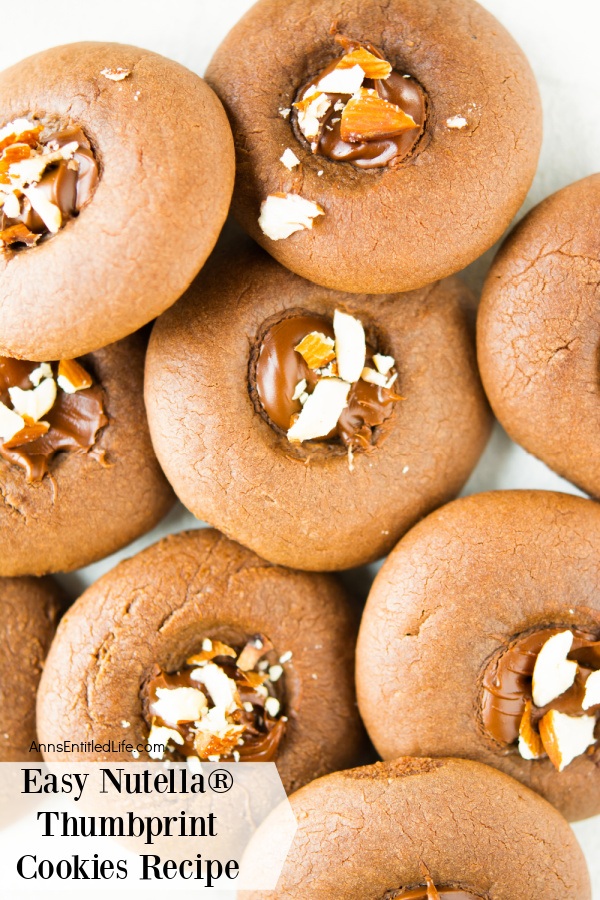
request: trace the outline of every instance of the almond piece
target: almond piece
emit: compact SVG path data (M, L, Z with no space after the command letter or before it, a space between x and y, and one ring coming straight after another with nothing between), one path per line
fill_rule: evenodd
M244 672L248 672L255 668L260 659L265 655L271 645L267 647L260 636L256 636L248 641L244 647L237 660L237 667Z
M413 118L398 106L378 96L376 92L371 90L362 89L350 99L343 110L341 118L340 133L342 140L350 142L357 142L396 136L407 130L417 127Z
M301 442L326 436L335 428L343 410L347 405L347 399L351 384L336 378L321 379L317 384L313 392L306 401L300 414L288 431L287 436L291 442Z
M333 70L322 77L316 85L316 89L319 91L332 94L353 95L360 89L365 77L365 73L360 65L355 64L350 68L341 68L338 66Z
M385 388L388 380L386 376L368 367L364 367L361 373L361 379L368 383L370 383Z
M334 340L319 332L314 331L305 336L301 342L294 348L296 352L301 354L310 369L317 369L332 361L335 357ZM306 388L306 382L304 388Z
M585 694L582 706L584 710L600 705L600 670L591 673L585 684Z
M207 698L201 690L190 687L179 687L175 688L156 688L157 700L153 705L153 711L156 716L161 719L169 726L175 726L181 722L194 722L200 719L202 715L208 708Z
M225 656L235 659L237 654L234 649L218 640L204 640L201 652L192 656L186 660L187 665L194 666L211 660L217 656Z
M451 129L462 129L468 124L467 119L462 116L456 115L451 117L446 120L446 126Z
M561 772L577 757L585 753L588 747L595 743L594 733L596 725L596 716L575 717L567 715L551 709L540 721L540 734L544 748L556 769Z
M64 359L59 362L57 382L59 387L67 393L72 393L89 388L93 385L93 380L84 368L74 359Z
M29 379L33 386L38 386L41 381L45 378L53 378L53 372L50 364L44 362L37 366L29 375Z
M298 127L307 140L312 141L317 139L321 129L323 117L326 115L331 105L331 102L327 95L319 91L314 91L316 92L303 99L293 104L297 111Z
M131 74L131 70L121 67L117 67L113 68L106 68L101 70L100 74L109 80L116 82L124 80Z
M229 754L237 744L245 729L243 725L235 725L229 722L224 714L223 709L215 706L206 713L198 723L198 730L194 741L194 745L201 758L205 758Z
M396 363L394 357L380 354L374 354L372 359L377 371L387 376Z
M18 387L9 387L9 395L15 411L21 416L25 417L33 422L39 421L53 407L57 394L56 384L53 378L45 378L33 389L24 390Z
M292 396L292 400L295 401L299 399L306 391L307 383L306 379L302 379L297 385Z
M295 232L313 227L313 219L325 213L319 205L296 194L287 193L276 193L268 196L261 206L261 210L258 222L261 229L265 235L274 241L287 238Z
M366 352L366 341L364 329L360 320L337 309L334 314L333 325L335 337L335 347L339 374L341 379L350 383L358 381L365 366Z
M7 228L0 232L0 243L5 246L11 246L18 243L25 244L26 247L34 247L42 235L33 233L21 222ZM8 210L5 209L6 215L10 217Z
M290 148L286 148L286 149L280 158L280 162L290 171L296 166L300 165L300 161L294 152Z
M50 427L49 423L45 422L38 422L31 424L27 424L10 439L4 442L5 449L12 449L34 441L41 437L49 431Z
M193 670L190 674L191 680L197 681L205 686L216 708L221 708L226 712L232 712L238 708L237 697L237 689L234 680L228 677L224 671L216 664L210 662L203 667Z
M4 403L0 402L0 437L4 443L8 442L16 435L24 429L26 424L24 418L16 412L7 407Z
M533 688L532 693L533 703L539 708L543 708L567 691L574 683L578 668L577 663L566 659L573 645L573 632L565 631L554 635L546 641L539 653L535 663L533 674Z
M527 701L520 725L518 747L521 757L528 760L533 760L538 759L544 756L545 752L541 737L533 728L532 719L532 705L531 701Z
M343 56L337 64L337 69L344 69L359 65L363 71L366 78L378 80L387 79L392 71L392 67L390 63L383 59L379 58L363 47L359 47Z
M156 725L153 721L148 737L147 743L154 746L148 751L151 759L156 760L163 760L169 741L180 745L184 745L184 739L179 732L171 728ZM162 749L158 749L157 745L162 746Z
M47 199L43 191L33 187L23 188L23 192L31 204L31 206L40 217L50 233L56 233L60 230L62 223L62 214L59 207Z
M0 152L14 143L27 143L30 147L35 147L38 142L38 137L42 130L42 126L34 123L24 118L19 118L9 123L0 130Z

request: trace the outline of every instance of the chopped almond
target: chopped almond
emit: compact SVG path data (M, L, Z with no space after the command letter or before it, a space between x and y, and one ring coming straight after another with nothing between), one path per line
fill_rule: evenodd
M347 405L347 399L351 384L336 378L329 378L318 381L313 392L306 401L300 414L287 432L289 442L299 442L326 437L336 426L343 410Z
M101 70L100 74L109 80L117 82L126 79L131 74L131 70L123 67L117 67L113 68L106 68Z
M224 656L234 658L237 656L236 651L228 645L217 640L206 641L206 647L203 645L201 652L192 656L186 660L187 665L191 666L200 664L211 660L217 656Z
M4 442L5 449L12 449L34 441L46 434L50 428L49 422L40 422L31 424L27 424L10 439Z
M531 760L539 759L545 755L545 752L542 740L539 734L534 730L532 720L532 705L531 701L527 701L520 725L519 732L519 741L518 745L520 754L524 759Z
M33 247L37 243L41 236L30 231L24 223L18 223L0 231L0 243L6 246L11 246L15 244L24 244L28 247ZM9 212L5 209L6 215L10 217Z
M43 127L41 126L22 118L9 123L0 130L0 153L8 147L15 143L27 143L31 148L37 146L39 137Z
M147 741L148 745L153 745L149 752L150 758L154 760L162 760L170 742L183 745L184 739L180 733L176 730L171 728L157 725L153 722L151 728Z
M292 400L295 401L299 399L306 391L307 383L306 379L302 379L302 380L298 382L295 388L294 392L292 396Z
M344 69L351 68L356 65L360 66L366 78L371 79L379 80L388 78L392 71L392 67L390 63L383 59L379 58L362 46L344 55L337 64L337 69Z
M269 649L273 646L259 635L258 635L248 641L237 659L237 667L241 670L245 672L252 670Z
M291 171L296 166L300 165L300 161L294 152L290 148L286 148L286 149L280 158L280 160L287 169Z
M382 355L377 353L373 355L373 362L378 372L387 376L395 364L395 359L391 356Z
M413 128L417 127L413 118L398 106L383 99L374 91L361 88L359 92L349 100L344 109L341 118L340 133L342 140L350 142L365 141L395 136Z
M91 387L93 383L91 376L86 371L75 359L70 360L66 359L59 362L57 383L61 389L68 393L74 393Z
M298 126L307 140L312 141L318 138L321 128L323 119L331 106L331 102L325 93L316 90L313 94L293 104L297 111Z
M365 77L365 73L361 66L356 64L349 68L343 68L337 67L322 77L317 84L316 88L323 93L349 95L353 95L360 89Z
M275 193L268 196L261 206L261 210L258 222L261 229L265 235L274 241L287 238L296 232L306 229L312 229L314 218L324 214L324 210L319 205L296 194Z
M294 348L296 352L301 354L310 369L317 369L332 361L336 355L334 347L334 340L319 332L314 331L304 337L302 341Z
M361 379L368 383L370 383L385 388L387 385L388 380L386 376L375 370L368 367L364 367L361 373Z
M16 435L24 429L26 424L24 418L16 412L5 405L4 403L0 402L0 438L5 443L11 440Z
M202 715L208 708L207 698L201 690L190 687L179 687L175 688L157 688L156 692L157 698L153 705L153 710L157 717L161 719L169 726L175 726L182 722L194 722L200 719Z
M552 763L559 772L563 771L575 758L585 753L588 747L595 743L594 733L596 725L596 716L575 717L567 715L551 709L540 721L540 735L545 749Z
M52 407L56 399L57 391L56 384L53 378L44 378L37 387L27 390L16 387L9 388L9 395L15 411L32 422L38 422Z
M581 707L586 710L600 705L600 670L591 673L585 684L585 696Z
M567 630L554 635L547 640L540 651L536 660L533 675L533 688L532 693L533 703L539 708L543 708L560 696L572 686L575 680L578 668L577 663L566 659L573 645L573 633Z
M40 217L51 234L57 233L60 229L62 224L62 214L60 208L49 200L43 191L34 187L23 188L23 192L31 204L31 206Z
M338 369L340 377L345 381L351 383L358 381L365 366L366 352L366 339L363 325L358 319L337 309L334 314L333 325L335 336L335 345Z

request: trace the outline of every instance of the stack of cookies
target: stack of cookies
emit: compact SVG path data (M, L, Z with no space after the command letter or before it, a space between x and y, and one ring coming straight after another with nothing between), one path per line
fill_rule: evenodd
M300 824L276 891L250 896L310 900L528 900L591 897L585 861L567 822L600 814L600 508L593 499L542 491L500 491L456 500L487 444L495 415L513 439L592 497L600 498L600 464L596 444L600 422L600 175L569 186L533 209L500 247L479 301L456 275L500 238L522 204L536 171L541 141L541 103L530 65L508 32L473 0L313 0L259 0L223 41L202 78L155 53L120 44L80 43L47 50L0 73L0 659L0 762L39 759L38 740L48 761L275 762ZM51 574L72 572L123 548L156 527L177 500L209 527L168 536L107 572L68 608ZM387 557L359 614L350 577L337 574ZM98 754L88 747L112 741L140 749ZM67 757L55 748L66 735L82 748Z

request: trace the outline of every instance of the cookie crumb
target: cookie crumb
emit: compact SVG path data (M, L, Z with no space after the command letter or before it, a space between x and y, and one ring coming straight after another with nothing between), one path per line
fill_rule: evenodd
M447 127L451 129L461 129L465 127L468 123L465 117L459 115L455 115L447 119L446 122Z
M131 70L121 67L117 67L113 68L105 68L99 73L107 79L116 82L121 81L131 75Z
M300 161L294 152L288 147L280 158L280 160L287 169L291 171L295 167L300 165Z

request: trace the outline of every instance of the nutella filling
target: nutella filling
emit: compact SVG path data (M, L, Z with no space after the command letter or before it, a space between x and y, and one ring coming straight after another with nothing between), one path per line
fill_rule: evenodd
M151 757L159 759L166 757L176 759L195 757L205 761L266 762L276 759L286 726L285 705L285 679L283 667L269 640L263 635L255 635L241 648L232 647L218 640L204 639L201 652L187 659L185 666L171 674L157 666L142 688L143 715L150 726L148 744L163 746L163 752L152 750ZM280 659L287 662L288 656Z
M547 627L519 637L491 661L484 673L481 711L483 728L496 742L506 747L515 747L527 759L543 758L548 755L557 768L562 769L567 762L557 754L555 744L560 743L556 730L557 723L561 725L568 739L569 725L575 723L578 732L587 727L581 745L581 753L592 751L600 736L598 721L600 717L600 663L600 637L581 630ZM550 658L548 642L560 635L559 641L566 640L566 652L557 647ZM539 684L541 705L536 705L536 678ZM552 689L553 680L566 678L562 683L558 680L556 690ZM542 661L541 653L544 648L546 660Z
M0 357L0 457L24 469L28 482L41 481L48 470L51 461L58 452L89 452L94 446L99 430L109 423L104 411L103 391L99 385L94 385L90 374L75 360L64 360L58 363L40 363ZM99 460L103 454L97 454Z
M298 139L309 144L313 153L337 161L347 161L360 168L371 168L397 165L410 156L423 132L427 111L426 95L420 84L412 77L394 70L379 50L370 43L355 41L338 34L335 39L345 52L301 87L293 104L291 121Z
M0 250L15 250L31 247L58 231L90 201L99 180L98 166L88 140L80 126L72 126L42 137L43 125L21 118L0 129Z
M255 380L258 397L270 423L285 432L290 440L294 440L292 427L299 419L318 384L328 379L339 383L341 374L337 357L339 340L331 320L323 316L307 314L287 317L269 328L263 337L256 365ZM325 432L305 439L341 443L352 450L372 448L375 430L391 416L394 404L399 398L393 388L397 377L393 358L382 356L366 343L363 332L363 366L359 362L356 380L348 384L345 400L335 423ZM353 320L359 333L362 327L357 319ZM379 383L368 382L365 377L376 379Z

